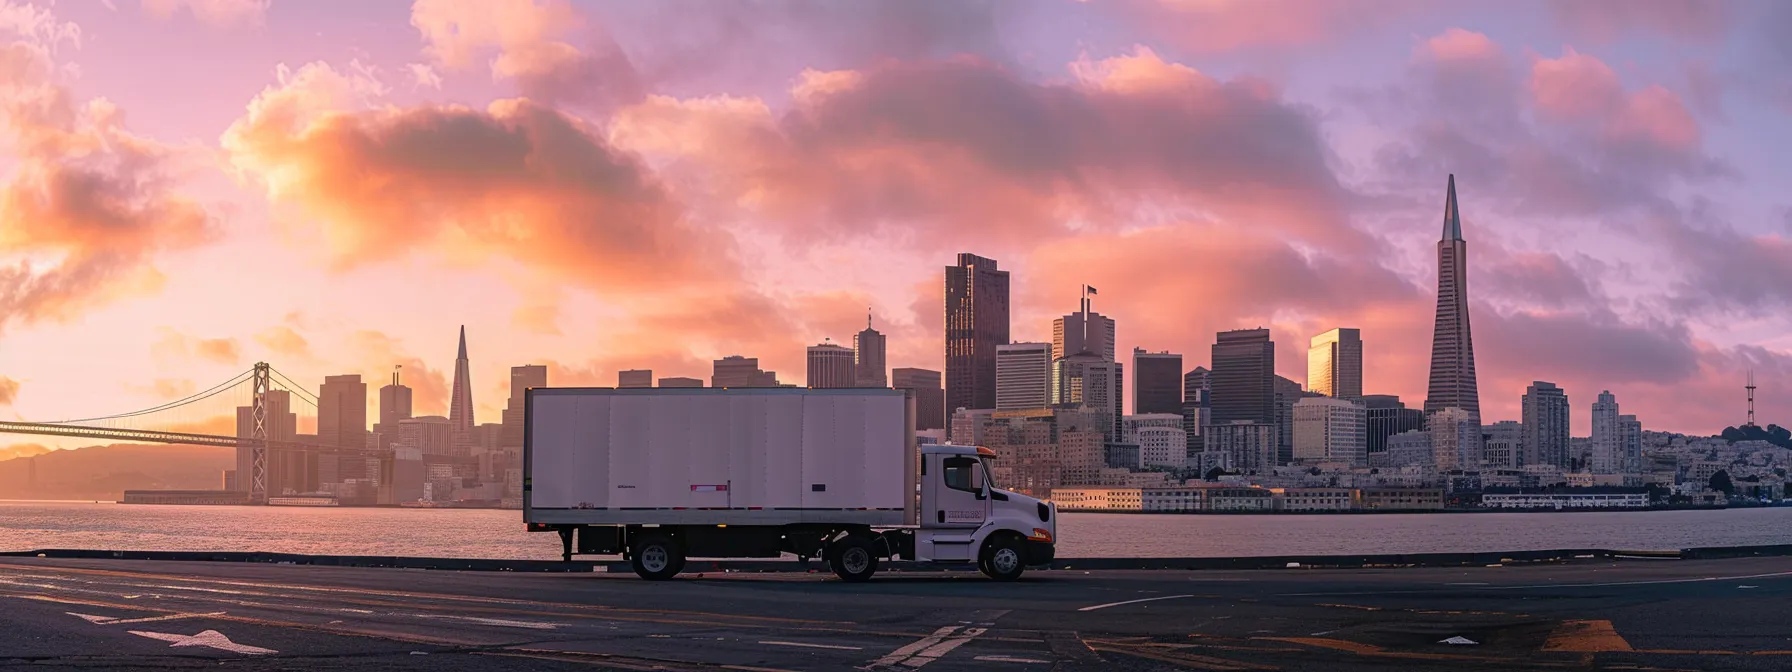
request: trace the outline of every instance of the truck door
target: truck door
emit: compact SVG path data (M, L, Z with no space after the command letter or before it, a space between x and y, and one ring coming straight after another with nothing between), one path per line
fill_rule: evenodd
M938 460L929 471L932 498L928 498L931 510L923 513L922 527L941 528L979 528L987 516L988 499L985 478L980 461L976 457L957 455L929 455L929 459Z

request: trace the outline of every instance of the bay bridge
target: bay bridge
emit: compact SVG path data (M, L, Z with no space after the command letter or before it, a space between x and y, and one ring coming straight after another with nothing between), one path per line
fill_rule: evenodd
M251 503L266 504L269 496L271 456L306 454L377 459L383 482L390 482L393 454L389 451L370 449L364 445L340 446L307 439L296 433L299 417L307 418L314 427L320 400L264 361L224 382L186 397L143 410L98 417L44 422L0 422L0 433L109 440L126 442L248 448L248 464L239 466L238 481L245 479ZM311 414L304 416L294 412L287 420L275 416L287 412L291 399L298 399ZM234 418L236 427L234 434L217 433L214 423L223 418ZM287 397L286 403L274 403L278 397ZM288 394L270 394L281 390Z

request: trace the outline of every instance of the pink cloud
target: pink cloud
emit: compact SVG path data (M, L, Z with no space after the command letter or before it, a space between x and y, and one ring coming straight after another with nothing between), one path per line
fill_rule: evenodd
M1701 133L1697 122L1677 95L1660 85L1652 85L1632 93L1626 93L1615 72L1601 60L1568 48L1562 57L1554 59L1540 58L1533 64L1530 85L1536 104L1540 110L1560 118L1589 121L1600 124L1613 138L1645 142L1672 151L1689 152L1698 150Z
M199 21L213 27L226 28L240 25L259 26L264 22L271 0L142 0L142 6L145 12L158 19L166 20L182 10L188 11Z
M415 0L410 21L426 41L426 53L448 69L465 70L475 67L481 58L494 53L489 67L494 78L516 80L524 95L540 101L599 102L606 105L634 101L645 93L644 85L624 52L606 30L590 21L565 0Z
M1719 0L1653 0L1640 2L1627 0L1549 0L1548 8L1557 24L1571 35L1601 42L1611 42L1630 35L1661 35L1685 41L1706 42L1722 39L1729 31L1736 17L1736 3Z
M1212 53L1259 47L1299 47L1329 42L1350 35L1358 35L1387 27L1400 17L1425 5L1411 0L1365 0L1353 3L1305 2L1298 0L1131 0L1120 3L1121 12L1140 28L1185 50L1198 53Z

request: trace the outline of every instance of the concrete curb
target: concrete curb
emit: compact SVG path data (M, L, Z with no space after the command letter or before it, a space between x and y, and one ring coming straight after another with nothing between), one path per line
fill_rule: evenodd
M1597 549L1567 549L1494 553L1457 553L1308 556L1269 556L1226 558L1058 558L1048 569L1074 571L1125 570L1233 570L1481 566L1620 559L1713 559L1778 556L1792 556L1792 544L1695 548L1676 551ZM553 572L630 572L629 563L615 560L570 561L319 555L255 552L118 551L89 549L43 549L34 551L0 552L0 557L38 557L62 559L105 559L220 562L465 571ZM776 560L700 561L688 562L686 573L827 571L824 563ZM888 572L923 572L961 570L964 566L898 562L884 565Z

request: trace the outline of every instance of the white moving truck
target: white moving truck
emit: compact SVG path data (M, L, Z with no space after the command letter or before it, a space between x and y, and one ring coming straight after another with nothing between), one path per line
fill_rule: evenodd
M972 564L998 581L1017 579L1027 567L1052 561L1057 514L1053 504L993 487L989 466L996 453L977 446L915 445L913 399L907 391L888 389L677 389L540 388L527 390L523 485L524 518L529 530L559 532L565 560L575 555L623 555L641 577L660 581L677 575L688 558L822 558L845 581L870 579L883 559Z

